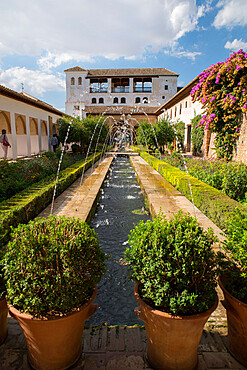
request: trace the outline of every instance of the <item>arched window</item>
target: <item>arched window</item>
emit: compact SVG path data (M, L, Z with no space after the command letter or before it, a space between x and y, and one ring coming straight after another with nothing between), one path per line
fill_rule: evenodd
M143 98L143 103L146 104L148 103L148 98L146 97Z
M114 97L113 102L114 104L118 104L118 97Z
M140 97L136 97L135 102L136 103L140 103L141 101Z
M82 77L79 77L78 80L78 85L82 85Z
M121 103L124 104L126 103L126 98L125 97L121 97Z
M99 104L104 104L104 98L100 97L102 98L99 98Z
M75 78L73 77L71 77L71 85L75 85Z
M96 104L96 98L92 98L92 104Z

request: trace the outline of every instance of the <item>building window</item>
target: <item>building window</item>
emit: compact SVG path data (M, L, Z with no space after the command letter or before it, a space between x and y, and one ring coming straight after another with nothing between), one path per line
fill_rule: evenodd
M74 108L74 110L79 110L80 109L79 105L75 105Z
M180 107L179 114L183 113L182 112L182 104L180 104Z
M175 107L174 113L174 117L176 117L177 113L177 107Z
M90 90L89 88L90 93L107 93L108 91L108 82L106 78L93 78L95 79L90 79Z
M121 104L125 104L126 102L126 98L125 97L121 97Z
M96 98L92 98L92 104L96 104L97 100L96 102Z
M172 108L170 111L170 119L172 119Z
M168 90L168 85L165 85L164 88L164 90Z
M164 96L162 96L162 99L165 100L167 98Z
M185 108L189 107L188 106L188 102L186 100L185 104Z
M112 78L112 82L111 87L112 85L111 92L114 93L129 93L130 86L129 85L129 78Z
M113 102L113 104L118 104L118 97L114 97Z
M80 76L78 79L78 85L82 85L82 78Z
M134 78L133 82L134 84L134 92L144 93L145 92L151 93L152 91L152 78L148 78L148 77L146 78Z
M140 97L136 97L135 102L136 103L141 103L141 98Z
M148 98L146 97L143 98L143 103L146 104L148 103Z
M73 77L71 77L71 85L75 85L75 78Z
M99 104L104 104L104 98L100 97L102 98L99 98Z

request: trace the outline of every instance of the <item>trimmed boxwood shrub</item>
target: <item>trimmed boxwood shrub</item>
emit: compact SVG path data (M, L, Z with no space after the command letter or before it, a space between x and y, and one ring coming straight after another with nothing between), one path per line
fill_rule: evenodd
M19 310L37 317L46 317L66 314L83 305L91 296L94 288L106 271L105 259L106 255L100 248L96 233L83 220L72 218L50 216L46 218L37 219L25 225L19 225L12 233L12 239L8 244L4 259L4 277L6 282L7 296L7 302Z
M8 242L10 235L10 226L16 227L20 223L25 223L36 216L47 206L51 203L55 184L55 175L54 175L42 180L19 193L11 198L0 203L0 248L4 246ZM101 153L90 156L85 164L85 160L76 163L60 172L56 193L56 197L60 194L78 178L82 174L84 165L86 170L101 157Z
M227 222L231 214L238 208L243 211L245 209L243 206L220 191L212 187L176 168L143 151L139 151L140 156L157 171L178 190L191 201L191 197L188 179L189 176L192 189L194 204L199 209L217 225L222 230L227 232Z
M162 311L176 315L189 315L203 312L212 307L216 299L216 276L217 269L216 256L212 248L212 244L218 239L213 235L213 230L204 231L197 222L196 218L190 216L180 211L174 218L169 221L160 213L153 221L141 222L131 231L129 239L130 248L126 248L126 261L130 264L131 277L139 283L139 293L143 300L150 306Z

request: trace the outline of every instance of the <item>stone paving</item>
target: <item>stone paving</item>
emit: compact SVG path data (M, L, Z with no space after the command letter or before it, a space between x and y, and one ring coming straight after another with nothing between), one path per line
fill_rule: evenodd
M114 326L110 327L104 326L99 327L85 326L82 343L82 356L72 369L97 370L135 370L152 369L145 360L146 333L144 327L135 326L131 327ZM220 302L218 307L206 323L198 350L198 370L215 369L246 369L236 361L227 350L227 327L225 310ZM178 192L144 161L139 157L131 157L132 164L136 171L139 180L148 200L152 214L159 212L160 208L169 216L180 208L193 213L194 209L190 202ZM89 212L81 212L87 207L80 201L89 199L88 192L90 184L90 191L94 182L94 192L96 198L113 158L109 157L96 168L97 176L89 176L90 169L85 176L84 186L80 187L80 180L76 181L71 187L58 197L54 205L54 214L63 214L87 219ZM8 337L0 347L0 370L17 369L29 370L26 343L19 325L13 318L8 317ZM196 214L200 221L205 227L212 226L212 222L196 209ZM50 211L50 206L38 216L47 216ZM220 290L218 287L219 299L223 298ZM220 230L216 227L215 231L220 235Z

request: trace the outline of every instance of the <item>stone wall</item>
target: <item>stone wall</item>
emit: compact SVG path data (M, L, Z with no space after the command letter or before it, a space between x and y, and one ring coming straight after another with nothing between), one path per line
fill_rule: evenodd
M246 164L247 164L247 117L246 113L244 113L242 118L242 122L241 127L239 139L237 141L236 149L233 158L233 160L238 162L242 162Z

